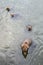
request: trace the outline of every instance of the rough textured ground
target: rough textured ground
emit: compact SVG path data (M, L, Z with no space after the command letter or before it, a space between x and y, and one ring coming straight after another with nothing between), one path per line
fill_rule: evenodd
M0 65L43 65L43 0L0 0ZM28 52L27 58L25 59L22 54L20 44L21 46L22 41L27 38L31 38L33 41L33 43ZM33 31L29 32L26 30L26 26L29 25L27 24L32 25L32 30ZM10 12L8 12L6 11L6 7L9 7L11 9ZM10 14L13 13L15 14L14 18L11 18Z

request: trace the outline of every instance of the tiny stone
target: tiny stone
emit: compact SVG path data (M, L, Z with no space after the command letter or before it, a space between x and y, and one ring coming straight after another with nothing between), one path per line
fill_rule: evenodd
M14 14L11 14L11 17L14 17Z
M9 13L10 10L11 9L7 7L6 9Z
M32 26L30 25L28 26L27 27L28 31L31 31L32 30Z

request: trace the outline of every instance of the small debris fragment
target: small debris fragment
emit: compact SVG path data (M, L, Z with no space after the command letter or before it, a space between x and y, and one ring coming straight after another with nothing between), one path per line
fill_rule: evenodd
M28 50L30 47L32 43L32 40L31 39L28 39L24 40L21 46L23 57L24 55L25 59L28 53Z
M11 17L14 17L14 14L11 14Z
M10 10L11 9L7 7L6 9L9 13Z
M33 26L29 25L25 27L29 30L27 31L30 31L32 30L32 27Z

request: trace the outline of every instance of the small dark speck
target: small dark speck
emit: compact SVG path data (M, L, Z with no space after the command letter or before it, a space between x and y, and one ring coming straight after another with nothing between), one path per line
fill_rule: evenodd
M6 9L9 13L10 10L11 9L7 7Z
M11 13L10 16L15 19L19 19L20 15L19 17L19 14L17 14Z
M11 17L14 17L14 14L11 14Z

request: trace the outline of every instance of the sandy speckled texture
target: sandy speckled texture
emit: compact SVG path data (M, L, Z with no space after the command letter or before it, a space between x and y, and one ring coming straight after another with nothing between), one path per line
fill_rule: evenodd
M0 0L0 65L43 65L43 0ZM29 49L28 54L26 59L24 58L22 54L20 45L23 43L21 42L27 38L31 38L33 42L33 43ZM32 31L27 31L26 27L28 24L32 26ZM10 9L10 10L8 13L6 10L7 7L11 8ZM13 13L16 15L13 17L11 17L12 12Z

